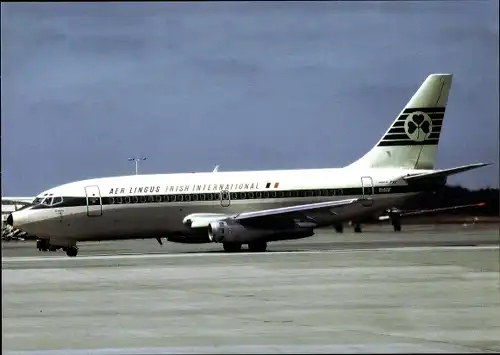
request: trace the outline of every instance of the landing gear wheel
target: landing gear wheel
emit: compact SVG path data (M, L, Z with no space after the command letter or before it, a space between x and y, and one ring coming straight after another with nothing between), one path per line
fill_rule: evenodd
M354 232L356 233L360 233L362 232L361 225L357 223L357 224L354 225Z
M258 242L253 242L248 244L248 248L250 252L265 252L267 248L267 242L263 241L256 241Z
M72 257L76 257L78 253L78 248L75 246L71 246L66 249L66 252L67 256Z
M228 242L224 243L223 244L224 251L229 253L238 252L241 250L241 246L243 246L239 243L226 243Z
M394 223L393 226L395 232L400 232L402 229L401 223Z
M334 227L337 233L343 233L343 225L341 224L335 224Z
M391 222L393 226L395 232L400 232L402 228L401 224L401 220L399 216L392 216L391 218Z
M40 239L36 241L36 248L40 251L42 251L47 252L49 249L49 245L50 247L48 240Z

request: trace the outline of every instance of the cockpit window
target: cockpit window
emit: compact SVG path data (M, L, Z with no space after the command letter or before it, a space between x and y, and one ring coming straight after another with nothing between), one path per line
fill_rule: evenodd
M63 200L62 197L54 197L52 201L52 205L56 205L62 203Z
M46 196L41 203L43 205L48 206L52 206L57 205L63 202L63 198L58 196L55 197L51 196ZM42 200L42 198L38 198L34 200L32 205L36 205L40 203L40 200Z
M37 198L36 197L32 203L34 205L40 204L42 202L42 198L38 197Z
M49 197L45 197L44 201L41 203L47 206L50 206L52 203L52 196L47 196Z

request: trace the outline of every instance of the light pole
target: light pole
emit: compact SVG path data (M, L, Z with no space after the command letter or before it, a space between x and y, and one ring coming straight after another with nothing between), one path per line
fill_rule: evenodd
M146 160L146 157L134 157L132 158L128 158L128 161L135 161L135 173L137 176L138 172L138 162L142 160Z

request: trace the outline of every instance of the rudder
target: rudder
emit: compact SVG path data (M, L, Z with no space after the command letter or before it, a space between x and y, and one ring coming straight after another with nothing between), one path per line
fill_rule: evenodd
M398 168L421 169L433 169L442 126L452 80L452 74L430 74L404 108L390 127L376 145L364 156L349 166L371 168Z

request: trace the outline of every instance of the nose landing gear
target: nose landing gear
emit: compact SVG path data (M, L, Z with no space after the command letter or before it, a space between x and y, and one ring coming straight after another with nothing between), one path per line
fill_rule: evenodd
M46 239L38 239L36 243L36 246L39 251L45 251L43 252L49 251L50 248L50 244L48 240Z

